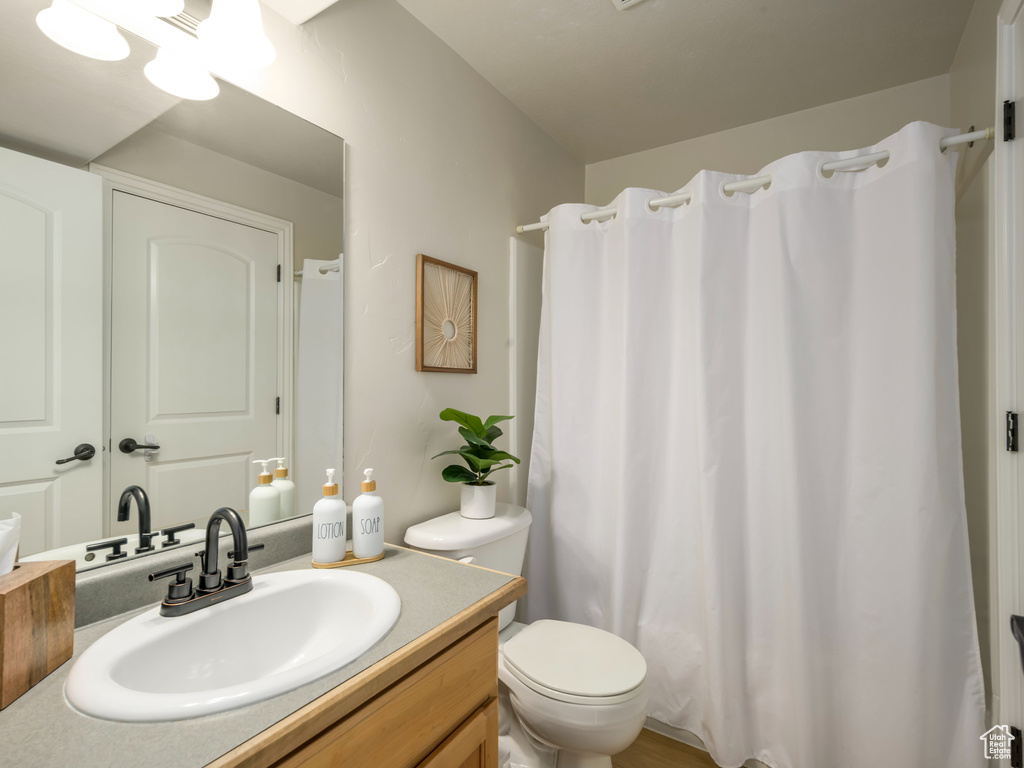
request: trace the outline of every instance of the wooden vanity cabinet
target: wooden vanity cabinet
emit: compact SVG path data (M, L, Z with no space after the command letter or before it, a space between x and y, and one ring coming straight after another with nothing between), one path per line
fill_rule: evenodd
M480 708L423 761L419 764L418 768L485 768L497 765L498 712L497 699L491 699L488 704Z
M497 592L341 685L211 764L215 768L426 768L496 768L498 727L497 674L498 610L525 592L525 581L517 578Z

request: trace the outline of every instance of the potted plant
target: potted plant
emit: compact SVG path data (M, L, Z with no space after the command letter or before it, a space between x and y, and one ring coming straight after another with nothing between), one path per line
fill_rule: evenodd
M514 416L491 415L483 422L479 417L451 408L447 408L440 413L441 421L452 421L459 424L459 433L467 443L460 448L439 453L433 459L446 455L460 455L468 466L453 464L444 468L441 475L445 481L462 484L461 506L460 511L465 518L486 519L494 516L496 507L496 485L487 478L494 472L509 468L521 462L518 458L493 446L493 441L504 433L495 425Z

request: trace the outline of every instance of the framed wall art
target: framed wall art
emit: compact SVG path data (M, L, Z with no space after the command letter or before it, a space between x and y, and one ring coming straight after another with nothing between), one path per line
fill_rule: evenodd
M417 258L416 307L417 330L416 351L416 371L432 372L477 373L477 272L420 254Z

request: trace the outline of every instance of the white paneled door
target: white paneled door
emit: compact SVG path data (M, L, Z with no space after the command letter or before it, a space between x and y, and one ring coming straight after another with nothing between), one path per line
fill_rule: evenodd
M100 537L102 533L102 415L100 407L102 384L102 183L99 176L0 148L0 416L0 519L15 511L22 516L21 555Z
M122 489L131 484L143 485L151 500L154 529L186 520L204 518L221 505L245 510L249 491L255 482L254 459L278 456L278 236L271 232L116 190L112 201L111 410L110 534L132 531L137 522L117 523L113 514ZM160 448L122 451L125 439Z

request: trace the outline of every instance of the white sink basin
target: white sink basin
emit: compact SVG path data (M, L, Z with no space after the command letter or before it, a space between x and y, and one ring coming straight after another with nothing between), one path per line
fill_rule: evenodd
M340 668L361 656L389 632L398 618L401 600L393 588L381 579L361 572L334 570L289 571L254 578L251 592L181 617L161 617L156 607L111 630L87 649L72 667L65 684L65 696L73 707L90 716L116 721L141 722L181 720L231 710L284 693Z

